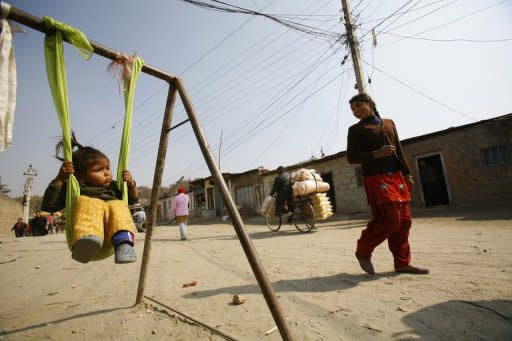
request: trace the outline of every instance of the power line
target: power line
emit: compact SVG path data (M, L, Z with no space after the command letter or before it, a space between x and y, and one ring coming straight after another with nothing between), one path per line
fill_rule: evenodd
M414 0L408 0L407 2L394 11L394 12L383 19L376 25L371 29L374 30L396 14L397 13L403 8L413 1ZM367 32L361 37L359 38L361 39L365 37L369 32Z
M393 27L389 30L395 30L399 28L401 28L411 23L415 23L419 20L432 14L442 9L450 6L459 1L460 0L454 0L454 1L434 9L431 11L426 13L407 22L395 27ZM382 29L380 33L381 33L386 30L384 29Z
M275 22L303 33L328 38L338 37L337 33L315 29L314 27L289 20L279 18L262 12L251 10L238 6L221 1L213 0L209 0L212 2L219 4L219 5L210 4L203 1L193 0L179 0L205 9L223 12L243 14L264 17Z
M412 5L408 10L404 11L398 15L390 22L383 28L379 31L387 30L386 29L398 20L404 15L410 12L414 9L414 7L418 5L422 0L418 0L416 3L412 4Z
M231 68L227 73L230 73L234 71L235 69L236 68L231 65L230 66L230 61L227 61L223 68L231 66ZM325 3L316 9L313 13L314 13L326 6L326 5L330 3L330 1L326 1ZM261 52L270 44L267 44L267 45L260 49L259 49L257 53L252 55L252 57L260 52ZM247 52L253 47L257 46L257 44L254 44L248 49L244 52ZM242 61L243 62L244 62L248 59L244 59L242 55L239 56ZM210 78L216 74L219 70L218 68L213 74L211 74ZM272 41L274 41L287 32L284 32L280 35ZM226 74L226 73L224 73L224 74L217 78L218 79L222 79L220 78ZM305 11L308 7L312 7L310 5L305 8ZM164 87L160 89L157 91L161 91ZM194 94L198 92L199 91L195 91ZM215 45L219 47L219 44ZM186 68L190 70L190 67ZM204 84L207 84L206 80ZM147 103L147 100L143 101ZM199 58L201 59L204 55ZM240 27L236 29L240 29ZM323 22L327 22L327 19L326 21ZM298 41L299 39L295 40ZM106 130L110 130L110 127L109 129ZM241 63L237 64L240 65L240 64ZM202 103L199 104L202 105Z
M426 98L436 103L437 103L450 110L461 115L474 121L478 121L478 119L472 117L446 104L428 95L421 91L416 89L395 77L375 66L374 65L375 70L376 70L381 73L392 79L402 85L417 93ZM370 65L365 61L362 62L368 65Z
M266 66L262 66L262 70L267 70L268 72L268 67L271 65L275 64L275 62L272 62L272 63ZM212 116L210 115L207 120L202 123L204 123L212 120ZM276 57L276 60L284 59L284 56L280 58L277 58L278 56L273 55ZM328 2L325 3L325 4L321 6L318 10L325 6ZM199 102L201 106L202 105L204 104L204 99L202 102ZM219 98L221 94L217 94L219 95L216 95L216 98ZM240 82L238 83L241 83L241 80L239 76L237 77ZM227 92L225 88L224 86L224 89L225 91L222 92L222 94ZM252 80L250 77L250 75L248 75L247 79L251 79L252 82ZM294 42L299 41L299 39L296 39ZM235 69L231 69L229 72L233 71ZM255 71L255 74L258 74L258 71ZM288 44L290 47L293 42L289 44ZM299 47L294 50L296 50L301 47L299 45ZM219 89L222 89L223 87L222 85ZM236 88L236 86L232 86L232 88ZM287 66L293 66L289 64L288 64ZM291 52L287 54L291 54ZM216 79L220 79L220 76L219 78ZM212 92L209 93L212 94Z
M382 33L387 34L392 36L399 37L405 39L421 40L425 41L438 42L459 42L482 43L490 43L503 42L512 41L512 38L494 39L487 40L471 39L460 38L446 39L435 39L420 37L401 35L388 32L379 32Z
M502 4L503 3L508 1L510 0L503 0L499 2L494 4L480 9L463 16L455 19L446 23L439 25L433 27L428 29L421 32L416 33L408 37L408 38L413 37L442 28L472 16L482 13L482 12ZM401 38L399 39L385 43L385 45L386 45L397 42L407 38Z

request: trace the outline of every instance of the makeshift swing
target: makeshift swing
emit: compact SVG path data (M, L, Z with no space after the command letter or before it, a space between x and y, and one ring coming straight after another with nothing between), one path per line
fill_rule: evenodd
M175 76L148 65L142 65L142 72L165 81L169 84L167 99L163 120L152 188L149 221L144 241L144 248L136 300L137 305L142 303L145 297L144 292L148 265L151 252L151 239L156 220L157 204L166 155L169 132L186 122L190 123L205 160L214 180L219 187L220 194L226 205L232 219L233 225L260 288L283 339L288 341L293 339L280 305L272 287L245 227L224 179L211 151L188 94L182 81ZM39 31L48 34L53 32L47 28L41 19L2 2L2 13L9 19L16 21ZM172 116L177 95L178 93L188 115L187 120L171 128ZM112 60L117 60L119 53L111 49L91 41L95 53ZM74 37L64 35L61 39L70 41ZM58 69L60 78L63 74L63 69ZM70 129L67 130L68 141L70 141ZM65 120L69 121L69 116L62 115ZM62 48L54 50L62 53ZM65 102L65 108L67 108L67 95Z
M46 16L42 18L46 28L52 33L47 33L45 37L44 48L45 61L49 85L62 129L64 157L66 161L72 161L71 127L69 106L67 90L67 79L64 61L63 36L80 51L85 60L89 60L93 54L93 48L86 36L77 29ZM143 60L138 57L123 60L125 70L131 63L131 70L126 77L123 77L124 84L125 115L117 171L117 182L119 189L122 193L122 200L128 203L128 191L126 182L121 180L123 171L127 169L131 142L132 120L135 85L143 65ZM72 173L68 179L66 198L66 237L68 246L71 251L73 230L72 219L75 202L80 194L80 188L76 178ZM91 260L100 260L112 255L114 251L110 241L105 240L102 247L96 256Z

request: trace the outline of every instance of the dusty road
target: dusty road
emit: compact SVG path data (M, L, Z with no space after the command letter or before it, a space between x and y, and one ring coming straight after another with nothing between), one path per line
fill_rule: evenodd
M378 276L363 275L353 255L355 243L366 219L329 220L321 224L317 233L301 234L289 225L277 233L271 232L257 220L249 221L246 226L277 294L294 336L298 340L512 340L512 213L483 214L440 212L444 217L433 215L415 219L411 236L413 263L430 268L428 276L400 275L393 272L392 259L385 243L377 249L373 258ZM148 307L134 307L144 235L139 233L136 247L139 257L137 264L115 265L113 259L82 265L71 260L63 234L34 238L0 238L0 339L99 340L220 340L224 338L182 320L169 311L147 300ZM158 226L155 232L145 295L240 340L280 340L279 331L264 335L275 325L231 224L193 224L189 226L191 241L179 241L176 226ZM236 306L230 303L235 293L248 298L244 304ZM182 288L182 284L196 280L197 286Z

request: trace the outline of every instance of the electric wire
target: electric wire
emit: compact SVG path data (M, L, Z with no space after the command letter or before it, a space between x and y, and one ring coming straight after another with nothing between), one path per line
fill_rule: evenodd
M420 35L426 33L445 27L465 19L472 16L476 15L502 4L506 2L511 0L503 0L492 5L485 7L462 16L443 24L435 26L417 33L411 35L406 38L400 38L396 40L385 43L381 45L387 45L401 41L405 39L410 39L410 37L415 37Z
M411 90L432 101L443 106L451 111L461 115L467 118L476 122L479 120L466 114L430 96L421 91L416 89L410 85L400 80L394 76L390 74L375 66L375 70L385 75L395 81ZM363 60L363 63L368 64L367 62Z

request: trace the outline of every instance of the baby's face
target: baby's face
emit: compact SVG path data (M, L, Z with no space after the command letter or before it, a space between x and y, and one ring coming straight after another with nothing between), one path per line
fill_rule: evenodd
M84 179L84 184L91 186L107 187L111 184L112 180L112 173L110 167L110 161L106 158L99 158L96 162L92 163L88 166L87 173Z

